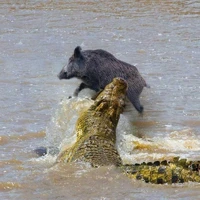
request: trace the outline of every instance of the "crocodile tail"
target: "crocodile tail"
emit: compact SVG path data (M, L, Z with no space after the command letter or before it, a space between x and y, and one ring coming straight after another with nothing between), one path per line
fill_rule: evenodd
M150 163L145 163L129 165L124 165L122 166L122 170L126 173L128 177L139 180L143 180L148 183L148 182L156 184L162 184L169 183L167 184L178 183L182 183L191 181L192 182L199 182L200 184L200 161L188 161L185 159L180 159L177 157L170 162L165 161L167 160L161 162L157 161L153 163L149 162Z

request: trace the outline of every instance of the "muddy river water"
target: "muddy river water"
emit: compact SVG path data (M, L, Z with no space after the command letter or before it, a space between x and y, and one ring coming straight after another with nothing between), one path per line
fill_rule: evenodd
M150 89L144 88L141 97L141 101L144 106L144 115L140 115L130 106L121 117L117 131L117 146L125 163L133 163L168 158L175 156L191 159L200 159L200 2L196 0L165 0L142 0L138 1L124 0L98 1L94 0L72 1L29 0L11 1L1 0L0 5L0 118L0 168L0 200L21 199L28 200L39 199L43 200L50 199L116 200L127 199L200 199L200 185L195 183L168 185L154 185L129 179L113 167L104 167L97 169L92 169L86 166L73 164L51 168L56 157L48 156L38 159L33 153L33 149L39 146L53 145L58 147L69 144L75 139L74 126L80 109L91 102L84 97L91 97L91 90L83 91L78 99L67 99L79 83L76 79L66 81L57 79L57 75L72 54L75 47L79 45L84 49L104 49L110 52L120 59L135 65L151 87Z

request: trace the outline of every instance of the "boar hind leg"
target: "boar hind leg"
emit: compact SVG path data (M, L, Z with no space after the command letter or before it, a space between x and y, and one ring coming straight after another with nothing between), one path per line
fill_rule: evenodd
M133 103L135 103L134 106L139 113L142 113L144 108L143 107L140 103L139 99L137 99L137 101Z
M135 108L139 113L142 113L143 111L143 107L140 103L139 99L137 98L138 99L134 99L133 103L131 100L131 102Z
M142 113L143 111L143 106L140 104L139 97L138 95L130 94L132 95L128 94L128 98L131 102L135 108L139 113Z

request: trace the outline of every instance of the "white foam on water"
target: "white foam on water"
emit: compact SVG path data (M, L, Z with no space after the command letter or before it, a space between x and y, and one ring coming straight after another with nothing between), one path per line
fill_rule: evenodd
M184 158L195 159L200 159L199 155L200 149L200 138L196 135L194 131L190 129L186 129L181 131L175 131L169 134L164 137L142 138L137 137L137 129L132 124L129 119L129 116L124 113L121 114L116 133L117 135L117 141L116 145L119 152L125 164L126 163L131 163L152 161L171 158L175 156L179 156ZM76 137L75 128L76 122L81 112L87 108L92 105L93 101L87 98L73 98L69 99L64 99L60 102L58 106L53 117L46 130L46 138L48 145L56 146L62 149L70 147L76 141Z
M57 156L53 156L49 154L47 154L47 155L35 158L31 158L29 161L34 164L36 165L48 167L48 166L51 167L56 161Z
M122 114L117 128L117 147L120 154L125 164L126 163L147 162L166 159L170 159L174 157L174 156L178 156L182 158L186 158L190 160L200 160L200 139L195 133L192 129L185 129L180 131L176 131L172 132L164 137L140 138L136 136L137 131L135 127L131 123L128 118L128 116Z
M68 145L70 145L75 142L76 138L75 128L76 122L81 112L89 107L94 102L90 99L86 98L72 98L68 99L66 98L61 101L58 106L53 117L52 118L46 129L46 136L47 144L53 146L60 147Z

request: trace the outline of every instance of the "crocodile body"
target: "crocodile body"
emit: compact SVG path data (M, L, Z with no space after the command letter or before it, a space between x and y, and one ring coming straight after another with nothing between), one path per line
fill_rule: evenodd
M125 165L121 166L121 167L126 174L130 177L139 180L143 180L148 183L149 182L156 184L162 184L166 183L170 184L175 183L182 183L190 181L195 182L200 182L200 162L198 161L188 161L185 159L179 159L179 157L175 157L172 161L168 162L166 160L161 162L157 161L153 163L145 163L130 165Z
M120 78L115 78L112 82L105 87L105 88L96 98L93 105L87 110L82 113L77 121L76 128L77 140L72 147L61 151L57 158L57 163L62 162L69 162L82 161L90 163L92 167L97 167L107 165L114 165L118 167L131 178L138 179L157 184L169 183L180 183L190 181L200 182L200 162L187 161L184 159L175 158L170 162L165 161L159 162L127 165L123 165L119 154L115 146L116 144L116 129L120 115L123 111L125 103L125 99L127 88L127 82Z
M77 141L71 148L61 152L57 159L57 162L61 162L84 161L89 162L92 166L96 167L106 165L114 165L118 166L121 165L121 159L119 155L115 146L116 142L116 129L120 115L123 111L127 86L126 82L122 79L116 78L110 83L106 87L96 98L93 105L87 110L83 112L77 121L76 128L77 137Z

